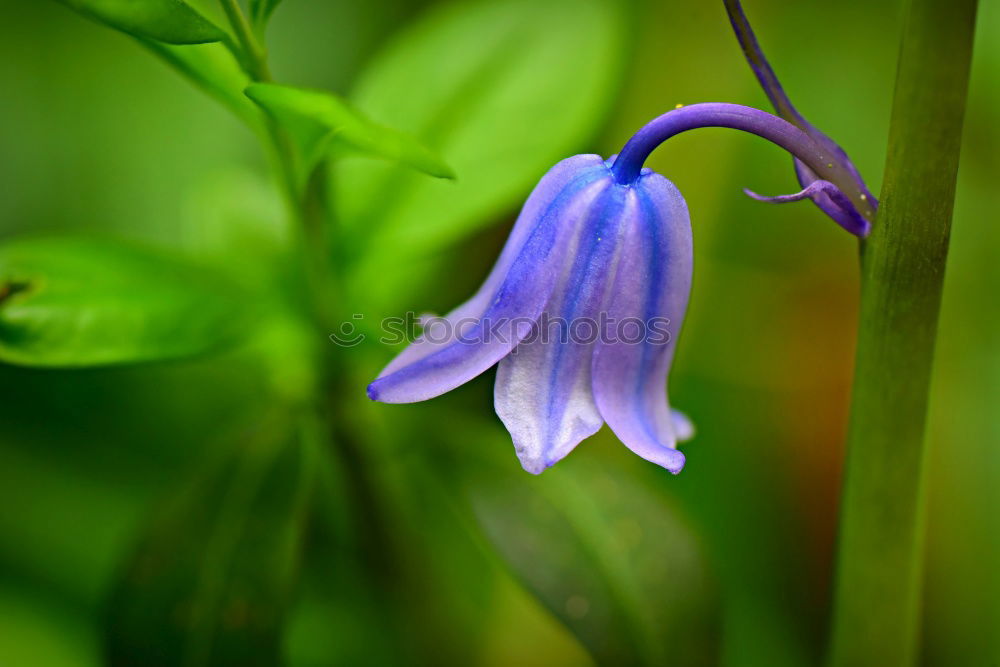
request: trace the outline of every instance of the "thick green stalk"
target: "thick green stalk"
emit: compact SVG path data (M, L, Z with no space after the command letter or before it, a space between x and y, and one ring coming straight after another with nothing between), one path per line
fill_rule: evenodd
M924 501L925 421L940 300L945 269L972 46L976 0L910 0L898 66L881 207L872 234L863 247L861 309L845 478L841 510L830 661L832 667L891 667L912 665L917 658L921 595Z

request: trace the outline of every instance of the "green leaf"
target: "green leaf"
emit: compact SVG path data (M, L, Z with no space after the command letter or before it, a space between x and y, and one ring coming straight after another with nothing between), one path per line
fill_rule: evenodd
M256 27L261 28L265 26L271 15L281 0L250 0L250 10L252 22Z
M156 251L118 242L72 237L39 237L18 239L0 245L0 360L28 366L65 367L91 366L179 358L209 351L232 341L245 327L248 313L241 291L227 280L204 267Z
M112 592L105 634L111 664L162 667L207 665L250 667L279 665L283 629L298 573L308 497L312 482L312 451L290 431L288 422L281 419L255 428L234 443L229 452L185 487L174 492L169 502L146 528Z
M307 174L328 149L339 147L365 154L392 160L439 178L454 178L453 172L435 154L410 135L372 122L336 95L322 91L310 90L275 84L257 83L245 89L248 96L290 132L299 147L303 160L303 171Z
M351 101L393 126L410 132L447 158L461 178L455 183L419 180L403 170L386 165L354 163L340 165L335 183L340 220L379 247L379 267L368 267L377 274L398 263L401 254L423 254L469 234L516 208L544 172L559 160L587 148L586 140L594 133L612 102L624 58L624 23L620 4L609 0L504 0L497 2L453 3L437 8L398 36L361 76Z
M515 575L587 646L599 664L698 665L717 664L713 656L718 619L714 583L699 543L668 497L630 466L594 460L594 441L586 454L575 455L537 477L529 477L512 463L487 467L466 482L473 509L487 536ZM501 451L513 458L508 442Z
M172 44L196 44L226 40L226 33L204 17L183 0L58 0L64 4L97 21L129 34Z

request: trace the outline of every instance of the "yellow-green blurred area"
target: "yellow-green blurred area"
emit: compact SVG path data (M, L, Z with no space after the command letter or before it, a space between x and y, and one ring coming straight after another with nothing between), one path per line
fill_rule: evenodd
M797 190L790 157L760 139L720 128L678 135L654 153L648 165L674 182L688 200L695 240L694 288L671 377L670 400L698 425L684 471L676 477L633 456L605 429L539 478L523 473L492 407L492 371L447 396L410 407L369 404L363 389L395 351L378 344L334 350L343 371L325 396L355 442L326 459L300 443L312 440L309 422L290 425L278 406L317 384L307 352L332 345L325 333L269 316L257 321L246 345L189 360L73 370L0 367L0 666L181 665L538 665L645 664L750 666L820 665L829 614L832 560L858 307L857 243L807 202L775 207L745 198L741 188L779 195ZM242 283L258 286L262 311L282 286L273 267L290 233L265 153L255 133L130 38L82 17L58 2L2 0L0 15L0 237L66 232L116 237L212 262L224 258ZM952 666L1000 665L1000 217L1000 126L1000 5L985 2L980 10L932 394L922 664ZM567 33L586 21L564 5L538 19L542 41L567 45L566 65L523 94L568 87L560 105L509 104L512 146L519 127L557 126L576 102L597 110L551 162L574 153L614 154L644 122L682 103L730 102L768 108L731 31L721 2L626 0L602 6L602 20L623 22L610 45L586 43ZM744 7L777 74L802 114L845 148L875 193L881 184L901 20L901 2L852 0L832 3L747 0ZM379 264L398 248L332 238L334 261L365 263L338 311L384 315L447 310L475 291L487 272L531 183L511 183L516 192L492 198L472 231L419 240L423 208L405 235L413 252ZM373 60L440 7L415 0L283 0L267 31L271 68L278 81L377 102L380 93L356 88ZM615 51L595 97L573 98L574 64L605 48ZM382 94L380 122L397 123L413 100L436 92L417 77L406 92ZM457 172L456 191L491 175L495 164L441 151ZM458 71L466 53L444 50L420 54ZM469 45L498 39L499 23L455 42ZM379 168L352 156L331 167L333 173ZM470 102L454 116L480 114L484 133L491 116ZM201 2L211 17L223 16L214 3Z

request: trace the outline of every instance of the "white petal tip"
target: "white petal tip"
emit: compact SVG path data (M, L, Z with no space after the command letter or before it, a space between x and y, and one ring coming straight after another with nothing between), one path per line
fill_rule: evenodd
M679 474L685 466L686 459L684 454L675 449L663 447L662 451L658 452L651 456L642 456L651 462L656 464L675 475Z
M677 410L671 410L671 419L676 439L680 442L685 442L691 440L696 434L696 430L695 426L688 416Z

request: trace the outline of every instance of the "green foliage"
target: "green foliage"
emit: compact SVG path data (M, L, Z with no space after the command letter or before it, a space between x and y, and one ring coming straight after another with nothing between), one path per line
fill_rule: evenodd
M173 667L220 666L249 667L278 665L285 617L294 589L313 467L308 447L280 421L257 426L232 445L232 451L207 472L199 475L185 492L174 495L162 512L148 525L135 552L124 569L112 595L106 637L110 664Z
M41 667L99 667L98 651L93 638L89 635L86 621L80 617L68 614L57 606L43 604L21 591L0 588L0 618L4 631L0 636L0 655L8 665L37 665Z
M455 178L451 169L419 141L406 133L374 123L337 96L323 91L309 90L276 84L258 83L247 87L245 94L267 112L289 132L301 151L303 175L307 175L328 150L340 147L359 153L392 160L438 178Z
M58 0L79 12L120 31L139 37L152 39L171 44L196 44L221 41L227 38L225 32L204 17L183 0Z
M391 266L405 253L409 258L441 247L489 224L498 214L513 208L541 175L558 160L574 152L596 128L615 97L611 92L623 61L623 20L617 3L595 0L553 1L508 0L500 2L454 3L438 7L398 36L361 75L351 100L390 125L413 133L447 158L459 177L457 183L430 181L393 166L346 161L336 172L336 201L342 223L356 235L366 237L380 249L369 260Z
M10 388L0 409L0 505L24 510L0 513L0 664L90 667L102 645L111 665L164 665L563 665L602 664L819 665L824 626L853 301L829 297L853 277L850 240L799 221L803 209L758 207L733 195L747 172L718 165L758 165L761 179L788 180L787 165L737 137L681 139L653 158L697 208L701 278L672 382L673 393L702 420L684 475L673 477L631 459L606 431L540 478L524 475L491 411L490 373L427 405L387 406L368 402L362 389L386 359L374 313L458 304L494 259L506 223L546 168L574 152L614 152L643 121L681 102L721 98L760 105L720 12L684 11L675 3L636 4L630 0L382 0L360 3L297 3L264 38L278 0L126 0L62 0L66 4L124 31L256 130L228 129L201 98L185 98L167 72L127 55L131 40L92 40L81 21L57 21L46 3L16 3L0 26L0 77L8 94L0 108L5 236L35 225L72 229L83 225L173 244L226 271L224 276L183 259L118 243L49 239L0 242L0 361L37 366L115 365L231 349L190 363L58 372L0 363L0 383ZM949 265L952 350L936 377L942 478L951 476L952 496L936 499L938 542L962 557L931 562L927 659L934 664L979 664L996 624L987 597L996 540L973 540L952 516L989 520L993 473L969 443L986 441L997 374L983 361L997 338L990 314L996 190L991 180L996 110L992 100L979 106L965 189L966 259ZM775 41L775 62L820 125L843 136L868 177L881 160L895 46L881 35L896 18L891 6L851 0L836 21L863 11L871 20L851 25L857 47L831 53L807 40ZM768 34L799 34L815 25L815 11L775 5L758 22ZM279 417L239 436L220 457L216 433L291 405L307 419ZM337 349L326 337L345 319L370 335L364 346ZM995 21L988 21L979 95L996 79ZM276 75L352 91L348 101L328 93L267 83ZM905 470L891 457L871 477L880 489ZM282 185L267 182L253 140L260 139ZM792 61L837 60L821 81ZM830 85L870 92L862 115L852 95L828 95ZM214 463L191 480L182 473L207 459ZM747 331L756 331L757 354L746 355ZM150 517L147 505L158 495L168 503ZM382 43L389 44L370 64L361 59ZM209 22L226 15L231 36Z
M481 527L515 574L573 632L601 664L652 664L715 665L714 649L717 639L712 584L699 544L668 497L622 467L572 459L545 473L545 480L525 479L520 470L490 468L468 481L468 492Z
M248 309L241 291L221 276L205 268L162 253L122 243L75 237L42 237L14 240L0 246L0 360L24 365L52 367L76 367L148 361L185 357L209 351L235 339L247 323Z

